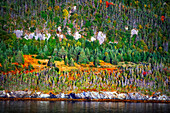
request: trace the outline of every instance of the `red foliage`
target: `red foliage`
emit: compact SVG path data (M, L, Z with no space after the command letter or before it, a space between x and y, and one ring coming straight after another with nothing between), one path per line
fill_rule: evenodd
M144 75L146 75L148 73L144 71L143 74Z
M110 6L108 5L115 5L112 3L108 3L110 2L106 1L106 8Z
M164 23L165 17L166 16L161 16L162 23L163 21Z

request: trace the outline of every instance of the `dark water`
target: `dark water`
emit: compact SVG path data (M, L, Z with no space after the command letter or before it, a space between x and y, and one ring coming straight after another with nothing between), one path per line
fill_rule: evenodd
M168 110L170 113L170 104L154 103L133 103L115 102L76 102L58 101L0 101L0 113L120 113L144 113L168 113Z

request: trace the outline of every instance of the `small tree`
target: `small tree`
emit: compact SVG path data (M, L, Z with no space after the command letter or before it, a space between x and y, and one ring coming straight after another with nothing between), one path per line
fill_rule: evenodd
M88 61L87 56L85 54L84 49L82 49L79 56L78 62L81 63L87 63Z
M53 55L56 56L57 56L57 48L54 48Z
M88 48L86 48L85 51L85 53L88 59L90 58L90 53Z
M43 50L44 51L47 56L48 54L48 48L46 44Z
M98 64L99 66L99 58L97 57L95 57L94 62L95 63L93 63L96 68Z
M91 55L90 60L91 63L92 61L93 63L94 59Z
M70 66L74 66L74 60L75 59L71 58L69 64Z
M23 53L22 51L18 51L16 57L15 56L15 61L20 64L24 64L24 60Z
M66 54L67 56L67 51L63 48L65 47L63 47L59 50L58 55L63 59Z
M23 48L23 53L25 54L29 54L28 50L28 46L25 44Z
M64 62L66 66L67 64L68 66L68 59L66 55Z

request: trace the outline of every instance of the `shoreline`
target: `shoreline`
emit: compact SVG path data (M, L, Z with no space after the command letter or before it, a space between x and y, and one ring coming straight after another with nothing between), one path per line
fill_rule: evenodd
M73 99L57 98L0 98L0 101L10 101L8 100L15 101L72 101L87 102L123 102L138 103L165 103L169 104L170 102L170 100L130 100L122 99L124 100L120 99Z

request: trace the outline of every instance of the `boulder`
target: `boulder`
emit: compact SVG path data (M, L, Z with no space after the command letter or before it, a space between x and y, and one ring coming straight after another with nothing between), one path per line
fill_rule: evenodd
M77 99L77 96L76 98L75 93L70 93L69 95L71 99Z
M138 30L136 29L132 29L131 32L131 37L133 37L133 35L138 35Z
M43 98L50 98L50 95L48 94L40 94L40 96L38 97Z
M100 31L99 31L97 35L97 40L99 40L99 42L101 45L104 41L106 37L106 34L105 34Z
M80 38L81 38L81 33L80 35L78 31L76 31L74 35L74 39L77 40Z
M58 97L50 92L49 96L50 94L50 98L56 98Z

